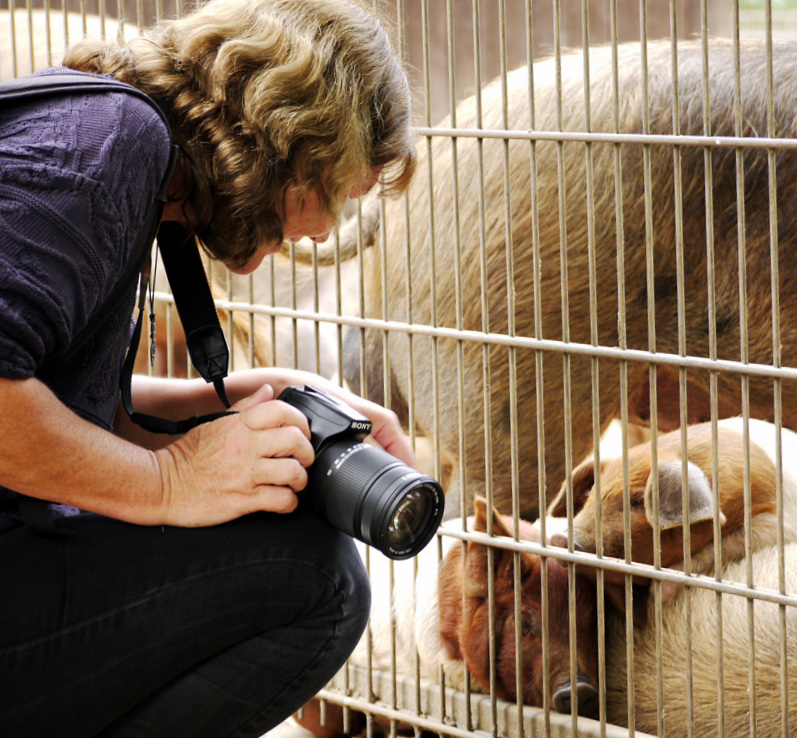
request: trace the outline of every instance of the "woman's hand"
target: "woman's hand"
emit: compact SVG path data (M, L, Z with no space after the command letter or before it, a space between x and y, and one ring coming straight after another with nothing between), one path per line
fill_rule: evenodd
M166 523L183 526L200 526L221 523L255 511L286 513L295 509L298 503L297 495L307 484L307 468L314 460L307 419L300 411L285 403L273 400L273 389L264 384L253 394L232 406L237 413L196 427L179 439L155 452L161 472L163 495L163 518Z
M375 403L371 402L338 387L331 388L327 385L319 385L345 402L371 420L372 424L371 434L365 440L382 448L410 466L415 467L417 463L415 455L409 440L403 430L395 413Z
M228 393L232 397L239 397L254 391L265 383L272 387L276 398L286 386L296 386L313 385L322 389L339 398L370 419L372 423L372 431L366 440L382 448L410 466L415 467L417 463L413 449L395 413L377 404L362 398L317 375L299 370L267 368L246 370L232 374L226 381Z

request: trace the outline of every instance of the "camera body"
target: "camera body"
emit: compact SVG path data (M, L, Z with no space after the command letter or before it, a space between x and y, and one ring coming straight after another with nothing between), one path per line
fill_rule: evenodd
M317 387L309 386L302 387L287 387L278 398L298 409L308 418L312 444L316 457L308 472L308 486L301 496L307 500L314 510L340 530L378 549L390 558L403 559L417 555L433 537L442 519L444 510L444 494L439 482L408 466L387 452L362 442L372 429L370 420L342 401Z

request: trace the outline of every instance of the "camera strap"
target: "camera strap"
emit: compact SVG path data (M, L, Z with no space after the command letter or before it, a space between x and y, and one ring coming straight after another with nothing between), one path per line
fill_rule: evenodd
M186 337L187 346L193 366L208 383L212 383L224 406L231 407L224 385L229 365L229 352L226 340L220 325L211 291L195 240L183 226L175 222L168 221L160 224L157 236L158 247ZM157 433L182 434L202 423L211 421L227 415L226 411L192 417L176 421L137 412L133 410L131 391L133 370L142 330L150 266L141 274L138 303L138 317L124 365L120 385L123 406L132 420L145 429Z

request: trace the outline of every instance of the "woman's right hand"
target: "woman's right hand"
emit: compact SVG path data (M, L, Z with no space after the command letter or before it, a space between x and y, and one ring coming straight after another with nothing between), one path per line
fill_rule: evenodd
M272 387L264 384L257 392L232 406L236 413L198 426L167 446L155 452L160 470L162 485L163 524L192 527L219 524L256 511L291 512L299 504L297 495L307 484L307 469L314 459L307 419L298 409L274 399Z

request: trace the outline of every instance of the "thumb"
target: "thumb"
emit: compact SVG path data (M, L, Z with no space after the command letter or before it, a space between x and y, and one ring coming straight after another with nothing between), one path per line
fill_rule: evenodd
M234 404L230 409L240 412L261 403L271 401L274 397L274 392L273 388L270 384L264 383L257 391Z

